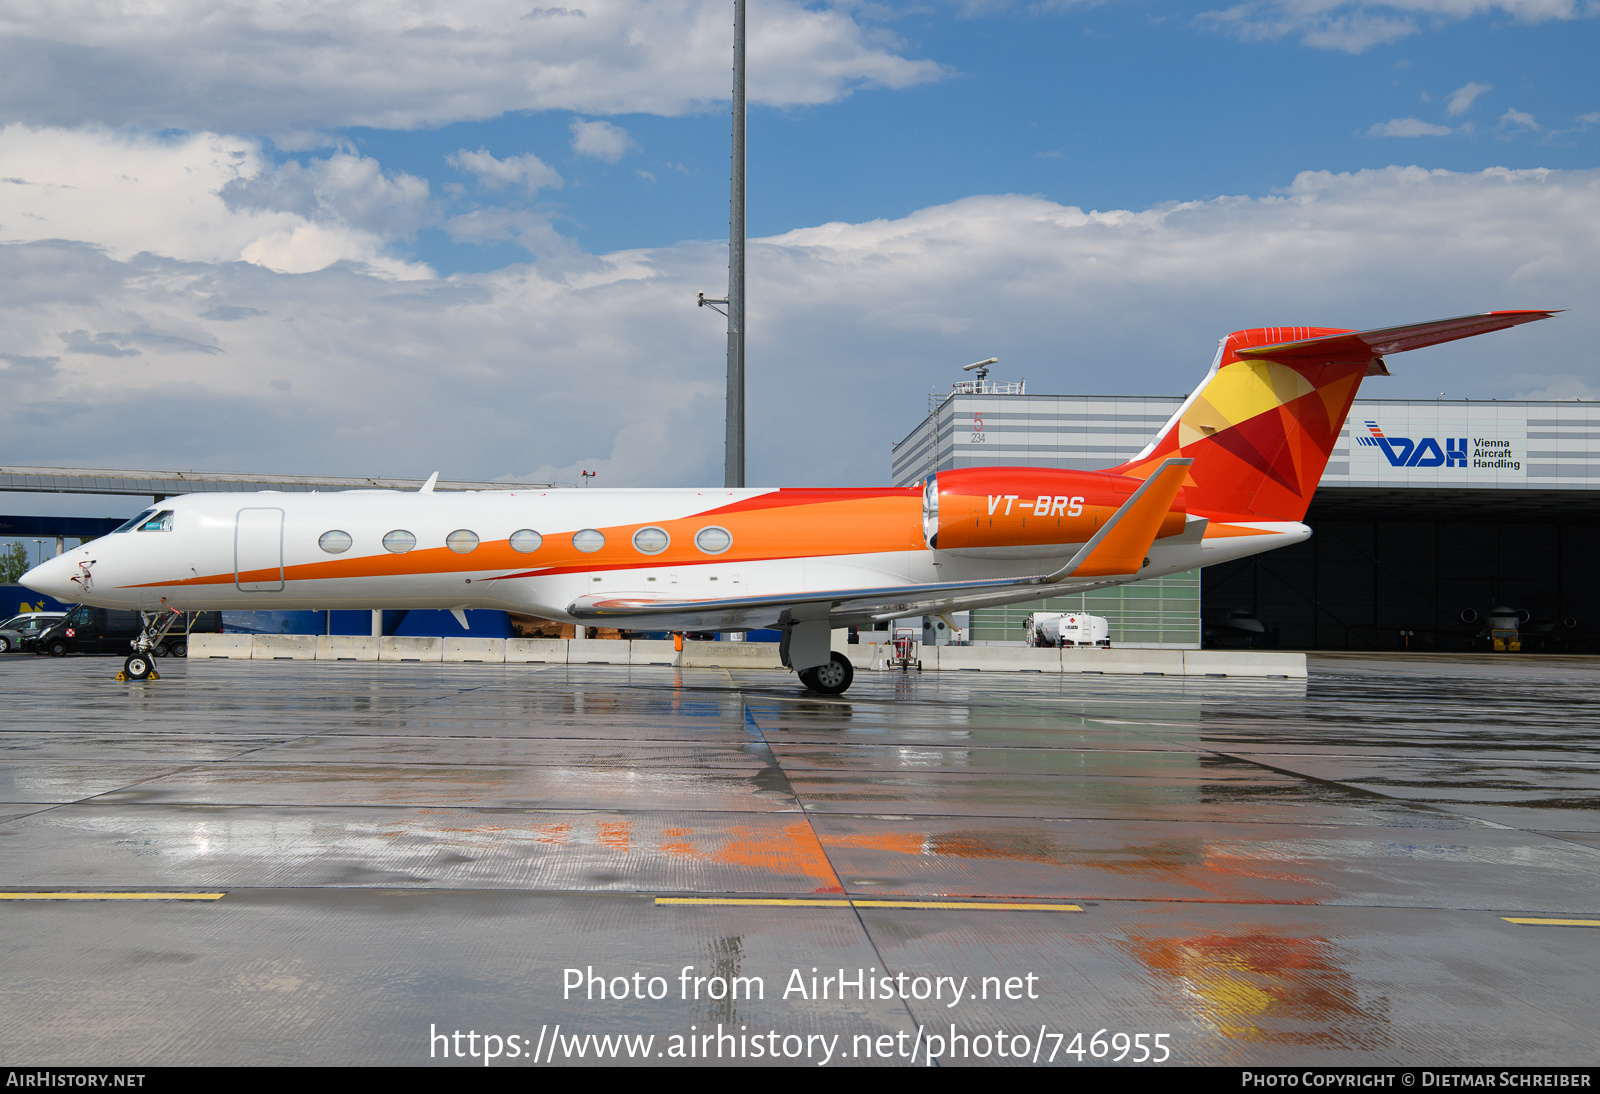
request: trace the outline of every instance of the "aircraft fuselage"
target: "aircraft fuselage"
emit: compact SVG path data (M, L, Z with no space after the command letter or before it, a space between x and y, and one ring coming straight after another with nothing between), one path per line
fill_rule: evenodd
M106 607L195 610L370 609L500 609L566 622L594 622L568 611L581 597L640 598L656 601L728 601L822 592L1027 577L1072 556L1094 527L1081 511L1113 512L1121 497L1086 497L1096 473L1054 472L1091 483L1049 498L1059 524L1075 506L1081 519L1065 523L1068 541L1012 548L1027 557L972 557L975 551L930 549L922 489L570 490L445 493L393 492L195 494L164 500L126 529L71 550L28 574L29 586L62 599ZM1155 540L1139 578L1169 574L1300 541L1310 530L1294 522L1207 523L1178 512L1173 533ZM751 629L780 625L781 604L633 616L612 613L605 625L646 629ZM1022 512L1017 499L1045 510L1030 486L1007 490L1003 469L995 469L996 516ZM996 590L983 603L1017 602L1107 582L1076 582L1054 590ZM829 617L836 627L918 612L881 606Z

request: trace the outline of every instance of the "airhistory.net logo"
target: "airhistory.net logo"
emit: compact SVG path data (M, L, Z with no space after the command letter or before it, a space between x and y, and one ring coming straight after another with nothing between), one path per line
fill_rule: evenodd
M1355 437L1358 445L1380 448L1391 466L1408 468L1453 467L1467 468L1469 463L1467 438L1446 438L1444 448L1434 437L1425 437L1418 441L1407 438L1386 436L1376 422L1369 420L1365 422L1371 436ZM1473 437L1471 467L1478 469L1520 470L1520 461L1514 459L1510 441Z

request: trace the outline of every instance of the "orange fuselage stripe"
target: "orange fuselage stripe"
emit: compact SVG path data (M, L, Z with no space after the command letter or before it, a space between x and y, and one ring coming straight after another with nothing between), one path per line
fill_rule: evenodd
M285 581L320 580L482 572L488 570L511 570L507 576L531 576L603 570L708 565L734 565L747 562L923 549L920 491L897 491L839 498L843 491L817 491L830 499L810 502L785 499L783 504L734 512L731 507L673 520L600 527L607 541L598 552L584 553L571 546L571 532L548 534L537 553L519 553L506 540L484 542L466 555L441 547L284 566ZM263 569L237 574L230 572L129 587L201 586L278 580L277 569ZM694 535L709 524L727 528L734 545L724 554L708 555L694 547ZM647 556L632 547L632 536L643 527L662 527L672 539L667 550Z

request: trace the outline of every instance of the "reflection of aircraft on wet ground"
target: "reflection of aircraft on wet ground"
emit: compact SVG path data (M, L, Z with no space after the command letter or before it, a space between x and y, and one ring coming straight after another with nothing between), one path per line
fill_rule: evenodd
M1223 339L1209 375L1145 449L1130 462L1099 472L1023 467L977 467L938 472L920 488L518 491L447 494L366 490L324 494L196 494L165 500L110 535L43 563L21 579L29 587L65 600L150 611L156 624L182 610L315 608L503 609L567 622L653 630L783 630L782 658L813 690L841 693L854 675L848 660L830 650L830 629L1074 593L1227 561L1303 540L1311 533L1301 522L1364 375L1387 375L1382 357L1550 317L1543 310L1498 312L1365 332L1300 327L1241 330ZM149 672L136 653L126 668L133 679Z

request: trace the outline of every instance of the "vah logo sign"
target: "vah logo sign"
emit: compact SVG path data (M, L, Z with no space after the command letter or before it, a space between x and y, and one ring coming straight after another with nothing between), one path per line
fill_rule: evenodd
M1445 438L1443 447L1435 437L1423 437L1415 441L1410 438L1387 436L1375 421L1367 420L1365 424L1370 435L1355 437L1358 445L1379 448L1391 467L1420 468L1450 468L1521 471L1521 463L1510 441L1492 438L1472 437L1470 449L1467 438Z

